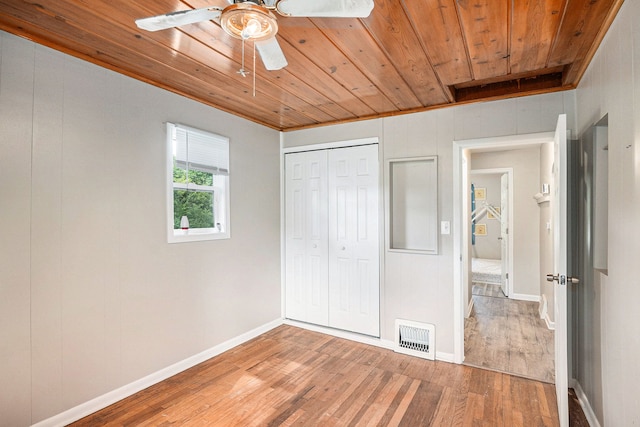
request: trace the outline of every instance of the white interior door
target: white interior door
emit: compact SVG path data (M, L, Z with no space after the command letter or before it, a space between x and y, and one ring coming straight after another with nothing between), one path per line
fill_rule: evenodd
M548 278L554 281L555 300L554 304L555 324L555 378L558 409L561 427L569 426L568 403L568 371L567 348L567 288L566 284L567 278L567 142L566 115L562 114L558 118L554 141L555 152L554 159L554 188L552 201L553 205L554 268L554 272Z
M509 282L508 269L510 260L509 257L509 240L508 235L509 231L508 227L509 223L509 177L506 173L501 175L501 210L500 215L501 237L501 289L505 296L509 296Z
M329 326L374 336L379 336L379 260L378 197L379 185L378 145L366 145L329 151L328 164L329 184Z
M285 286L286 290L285 313L287 318L328 326L328 229L327 206L327 151L310 151L285 155Z

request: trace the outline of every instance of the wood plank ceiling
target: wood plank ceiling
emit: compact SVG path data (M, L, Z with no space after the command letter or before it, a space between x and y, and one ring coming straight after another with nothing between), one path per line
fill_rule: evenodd
M375 0L374 10L368 18L295 18L278 16L278 39L289 65L279 71L266 71L258 57L256 65L256 93L253 97L253 76L243 77L237 73L242 61L240 41L230 37L216 24L210 21L151 33L138 29L133 21L138 18L197 7L229 5L225 0L108 0L0 0L0 29L7 31L278 130L284 131L444 107L456 104L548 92L575 88L623 0ZM252 70L253 48L248 44L245 68Z

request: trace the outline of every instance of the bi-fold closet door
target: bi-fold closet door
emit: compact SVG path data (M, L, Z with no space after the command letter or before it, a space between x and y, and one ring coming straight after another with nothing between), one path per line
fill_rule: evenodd
M287 318L379 337L379 229L378 225L379 191L378 145L371 145L293 153L285 154L285 262L286 266L285 287L285 313Z

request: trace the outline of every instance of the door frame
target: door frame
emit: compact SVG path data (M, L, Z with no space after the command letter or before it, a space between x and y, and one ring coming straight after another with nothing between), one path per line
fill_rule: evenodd
M539 145L554 141L554 132L544 132L527 134L460 140L453 140L453 297L453 313L454 363L462 364L464 360L464 321L468 297L467 292L467 285L470 259L468 239L469 223L465 218L469 208L467 194L469 166L468 161L469 153L475 150L494 151ZM513 257L510 263L513 264Z
M508 266L507 271L509 280L507 288L508 290L508 297L511 299L514 293L513 288L513 280L514 276L513 267L513 253L514 243L513 239L514 221L514 196L513 191L514 187L513 176L514 172L512 167L506 167L502 168L476 169L470 169L469 174L486 175L493 174L508 175L508 244Z

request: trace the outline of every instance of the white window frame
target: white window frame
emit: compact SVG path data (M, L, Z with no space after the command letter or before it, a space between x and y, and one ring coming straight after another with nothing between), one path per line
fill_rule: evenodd
M203 186L195 184L173 183L174 152L174 143L173 132L174 128L179 128L190 133L195 133L209 137L218 141L226 142L228 158L229 154L229 139L223 136L180 124L167 122L166 127L166 198L167 214L166 223L168 243L177 243L212 240L227 239L231 238L230 229L230 197L229 186L230 176L227 172L223 185ZM214 192L214 217L221 227L193 229L184 230L180 229L174 229L174 189L188 189L197 191Z

